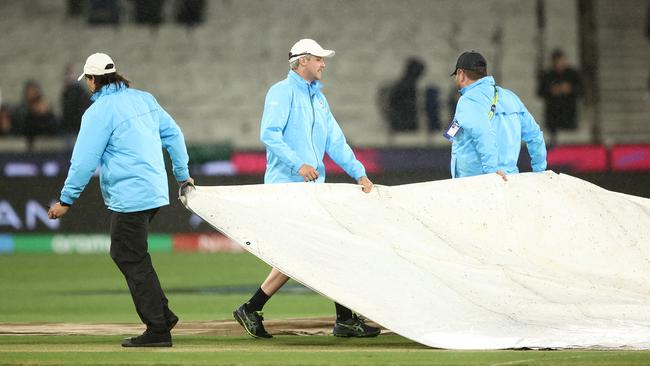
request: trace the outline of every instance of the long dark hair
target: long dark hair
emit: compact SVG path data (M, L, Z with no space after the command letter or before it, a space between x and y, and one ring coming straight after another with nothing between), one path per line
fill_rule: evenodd
M130 87L130 81L121 75L116 72L102 75L90 75L86 74L85 77L89 79L93 76L94 78L95 92L99 91L104 86L113 83L118 89L122 83L128 88Z

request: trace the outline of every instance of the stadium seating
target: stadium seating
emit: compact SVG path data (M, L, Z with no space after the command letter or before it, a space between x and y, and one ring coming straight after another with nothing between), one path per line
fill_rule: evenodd
M442 138L427 136L422 115L420 131L414 134L403 133L392 137L377 108L377 92L380 86L400 77L405 58L418 55L428 67L419 87L435 84L441 89L442 123L447 121L446 98L453 86L448 76L457 56L462 50L475 49L484 53L500 83L518 93L542 124L541 102L536 96L536 38L535 3L510 0L495 3L476 0L462 2L417 0L389 1L264 2L249 0L208 2L206 21L194 29L188 29L171 21L171 2L164 3L166 20L158 29L135 25L130 17L130 1L122 2L125 14L119 26L89 26L85 18L66 18L64 1L27 0L1 3L0 52L1 86L5 102L18 103L26 78L39 78L51 102L58 108L64 64L73 61L80 71L85 57L92 52L105 51L113 56L121 72L134 81L134 86L152 92L181 125L189 143L230 142L235 149L260 149L258 130L265 92L272 83L284 77L287 71L286 54L292 43L302 37L310 37L337 51L324 76L325 90L335 115L351 143L356 146L418 146L447 144ZM650 102L642 89L646 82L648 47L644 45L642 11L645 0L620 2L598 1L600 42L603 130L612 143L647 141L650 135L650 126L647 122ZM574 63L578 63L575 1L548 0L546 47L562 47ZM580 131L559 137L561 142L588 142L590 127L582 122ZM633 71L622 74L621 66Z

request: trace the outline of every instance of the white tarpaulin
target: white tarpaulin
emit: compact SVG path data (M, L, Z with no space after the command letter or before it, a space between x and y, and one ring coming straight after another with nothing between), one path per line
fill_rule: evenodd
M461 349L488 349L528 347L615 347L650 348L650 199L615 193L570 176L548 172L511 175L507 183L495 174L468 178L388 187L378 186L369 194L362 193L359 186L348 184L286 184L210 187L196 187L185 194L187 207L268 264L316 291L353 309L396 333L428 346Z

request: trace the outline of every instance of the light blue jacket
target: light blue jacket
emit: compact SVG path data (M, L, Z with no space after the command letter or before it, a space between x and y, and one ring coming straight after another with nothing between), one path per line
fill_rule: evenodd
M188 157L182 132L170 115L162 108L151 94L123 86L119 88L112 84L107 84L91 97L94 102L83 115L79 134L72 154L71 165L60 198L62 202L73 204L88 183L99 164L100 168L100 186L105 203L110 210L123 213L141 211L169 204L169 191L162 150L163 146L168 151L172 161L173 171L177 181L184 181L189 178Z
M547 164L546 158L547 154L544 137L540 127L516 94L509 90L498 87L499 99L496 108L495 114L491 121L496 131L499 161L498 168L508 174L519 173L517 163L520 153L522 140L526 143L527 148L531 161L532 172L541 172L546 170Z
M460 127L453 140L452 146L451 173L454 178L490 173L501 170L508 174L518 173L517 162L519 156L522 140L526 143L530 155L533 171L544 171L546 167L546 150L542 133L537 123L517 96L509 90L497 86L498 98L493 118L488 118L495 93L495 82L492 76L486 76L460 90L461 97L458 102L454 119Z
M321 90L321 83L317 80L309 83L294 71L290 71L287 78L273 85L267 93L261 124L260 138L266 147L267 166L264 181L270 183L303 182L304 178L297 173L303 164L308 164L316 168L319 174L318 182L324 182L326 174L323 159L325 152L349 175L356 180L366 175L365 168L356 158L352 150L348 144L340 127L331 112L327 101Z

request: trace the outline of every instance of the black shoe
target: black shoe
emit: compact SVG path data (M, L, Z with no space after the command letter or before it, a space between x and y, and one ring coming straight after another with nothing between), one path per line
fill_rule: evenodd
M380 334L380 328L372 327L366 324L365 324L364 320L359 318L355 313L352 318L345 321L336 321L333 330L333 335L339 337L374 337Z
M173 315L172 315L168 318L167 319L167 331L171 331L175 326L178 323L179 319L177 316Z
M262 322L263 320L263 313L260 311L247 311L245 304L238 308L233 312L233 316L237 321L246 331L251 337L256 338L272 338L272 335L267 332L264 327Z
M169 331L161 333L157 333L149 330L146 330L142 335L135 337L123 339L121 346L126 347L171 347L172 345L171 333Z

